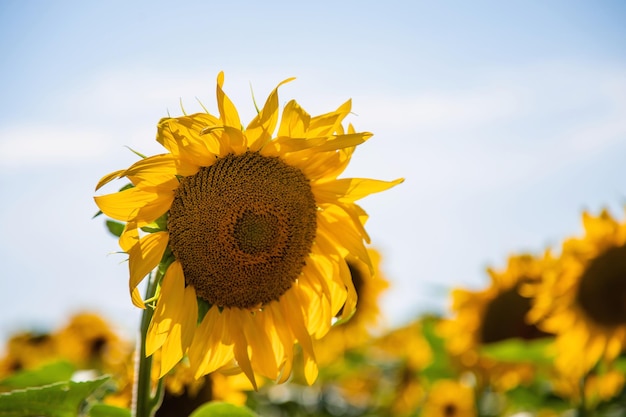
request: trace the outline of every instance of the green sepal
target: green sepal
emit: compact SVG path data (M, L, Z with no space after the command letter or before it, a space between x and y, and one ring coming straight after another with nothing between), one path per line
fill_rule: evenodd
M212 304L211 304L205 300L199 297L196 297L197 301L198 309L198 324L200 324L209 310L212 306Z
M119 238L123 232L124 228L125 228L125 224L112 220L106 220L105 224L109 232L115 236Z
M15 390L0 394L0 417L30 417L34 416L49 417L75 417L81 413L81 408L85 406L86 399L110 377L104 376L94 380L82 382L64 381L42 386Z
M158 265L158 271L161 277L164 277L166 272L169 267L175 260L175 258L173 254L169 245L166 248L162 258L161 259L160 263Z
M189 417L257 417L257 414L245 406L238 406L233 404L222 402L211 402L201 406L192 413Z
M143 227L141 227L141 230L147 233L153 233L167 230L167 226L168 214L166 213L153 222Z
M128 149L135 154L143 159L145 159L147 156L133 149L128 146L124 146Z

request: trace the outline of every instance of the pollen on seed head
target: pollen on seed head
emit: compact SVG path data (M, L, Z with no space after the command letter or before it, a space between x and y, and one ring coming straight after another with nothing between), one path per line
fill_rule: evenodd
M203 167L194 175L182 178L169 212L168 226L172 253L181 263L187 284L194 287L198 296L213 304L223 307L251 308L276 300L289 289L302 270L314 239L317 226L316 217L316 203L308 178L297 168L289 165L276 157L267 157L255 152L248 152L240 155L227 155L208 167Z

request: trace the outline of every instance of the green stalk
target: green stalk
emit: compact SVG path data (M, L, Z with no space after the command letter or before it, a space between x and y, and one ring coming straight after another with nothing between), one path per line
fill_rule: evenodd
M588 413L587 412L587 408L585 394L585 385L588 373L586 373L581 379L579 382L580 394L580 402L577 411L577 417L586 417Z
M146 335L155 309L149 305L143 310L140 328L140 337L138 349L137 365L135 371L135 378L133 392L132 417L153 417L160 405L162 398L162 384L160 379L155 393L152 390L151 385L152 356L146 358ZM154 277L151 273L148 279L148 284L146 290L146 300L153 298L162 274L158 271Z

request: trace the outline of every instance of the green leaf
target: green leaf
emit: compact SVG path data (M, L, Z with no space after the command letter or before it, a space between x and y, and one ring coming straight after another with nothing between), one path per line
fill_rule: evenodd
M451 363L445 347L445 342L437 333L436 327L441 319L436 316L425 315L422 319L422 335L428 343L431 348L433 356L433 361L420 373L426 378L431 381L448 378L454 378L456 372Z
M63 361L50 363L33 370L26 370L17 372L0 381L0 386L10 389L16 389L40 386L68 380L71 378L76 369L70 362Z
M614 364L613 364L616 370L626 373L626 357L619 357L619 358L615 360Z
M15 390L5 393L0 393L0 417L30 417L34 416L49 417L76 417L79 413L80 407L88 396L110 377L105 376L91 381L81 382L65 381L39 387Z
M193 412L189 417L258 417L255 413L247 407L234 405L229 403L221 402L210 402L200 407Z
M96 404L89 410L89 417L131 417L131 412L129 409L117 407L111 405L105 404Z
M509 339L486 345L481 348L481 353L486 356L495 360L506 362L521 362L541 364L551 364L553 359L549 354L547 349L554 339L547 337L533 340L513 339Z
M112 220L106 220L106 225L110 233L117 237L120 237L124 229L125 225L122 223Z

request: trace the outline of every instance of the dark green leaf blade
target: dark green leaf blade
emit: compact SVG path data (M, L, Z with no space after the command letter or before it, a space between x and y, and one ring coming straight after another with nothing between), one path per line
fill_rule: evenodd
M0 381L0 386L6 390L21 389L31 387L41 386L55 383L61 381L66 381L70 379L75 371L75 366L66 361L59 361L44 365L36 369L30 370L25 370L17 372Z
M122 223L116 221L110 220L106 220L106 225L110 233L117 237L120 237L124 229L125 225Z
M30 417L34 416L51 417L76 417L80 406L87 397L107 380L109 376L104 376L95 380L82 382L65 381L39 387L16 390L0 394L0 417Z

